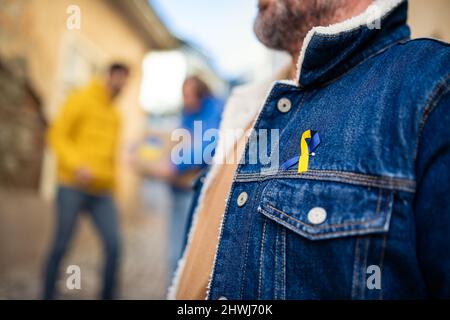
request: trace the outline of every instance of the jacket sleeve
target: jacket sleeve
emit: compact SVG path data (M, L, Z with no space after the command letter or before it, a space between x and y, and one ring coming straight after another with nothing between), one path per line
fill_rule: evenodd
M114 132L114 139L112 161L113 164L112 168L102 166L93 168L88 168L91 170L95 180L101 184L109 184L112 182L114 186L116 182L116 164L119 157L119 152L120 152L119 148L121 141L122 123L120 118L118 115L118 121L116 129Z
M47 139L58 159L58 162L67 169L75 171L81 164L81 160L79 154L75 151L73 137L74 132L76 132L78 123L81 119L81 112L80 110L82 101L80 95L75 93L68 97L68 98L61 108L60 112L47 132Z
M417 154L416 165L417 190L414 205L417 235L417 249L418 257L429 292L431 298L450 299L450 86L445 84L438 95L427 107L425 111Z

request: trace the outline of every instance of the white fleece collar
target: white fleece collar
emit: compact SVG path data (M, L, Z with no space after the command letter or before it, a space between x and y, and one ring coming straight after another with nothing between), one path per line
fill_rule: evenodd
M375 0L363 13L359 15L339 23L328 26L318 26L310 30L304 40L298 61L297 66L296 84L300 84L303 63L305 59L305 55L311 41L315 35L336 35L352 31L352 30L357 29L363 26L373 26L384 17L390 13L402 3L408 0Z

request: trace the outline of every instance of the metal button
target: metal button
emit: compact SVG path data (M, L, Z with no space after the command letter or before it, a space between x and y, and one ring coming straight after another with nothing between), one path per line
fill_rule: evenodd
M226 297L222 296L217 299L219 300L228 300Z
M248 199L248 194L245 192L243 192L238 196L237 203L239 207L243 207L246 203Z
M285 113L289 112L291 110L292 104L290 100L286 98L279 99L277 107L280 112Z
M325 221L327 217L327 213L325 209L318 207L311 209L308 214L308 221L312 224L317 225L321 224Z

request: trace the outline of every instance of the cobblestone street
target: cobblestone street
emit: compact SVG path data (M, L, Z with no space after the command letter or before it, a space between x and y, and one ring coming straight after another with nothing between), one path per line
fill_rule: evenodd
M0 299L39 299L42 280L42 270L52 233L53 217L52 205L41 200L35 195L21 192L0 190ZM167 278L166 271L165 243L166 225L165 216L161 214L140 213L136 214L122 214L122 254L119 299L165 299ZM70 251L63 262L61 270L61 279L58 285L61 292L59 299L96 299L99 291L100 279L99 275L102 260L100 243L88 218L83 216L78 227L78 231L74 240ZM81 269L81 290L65 290L65 271L68 265L78 265Z

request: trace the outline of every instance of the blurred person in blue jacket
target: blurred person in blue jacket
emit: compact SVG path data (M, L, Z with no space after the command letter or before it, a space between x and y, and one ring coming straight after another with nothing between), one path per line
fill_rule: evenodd
M170 184L172 196L172 204L170 212L169 249L168 255L169 259L170 273L172 274L176 268L178 260L181 256L185 242L189 211L194 194L192 188L193 182L203 170L207 168L212 158L217 141L213 133L209 139L205 138L205 133L212 130L218 130L223 108L223 101L213 95L207 84L197 76L189 76L183 83L183 109L181 115L181 123L175 135L182 137L182 141L173 149L171 158L156 164L140 159L135 159L134 165L138 172L147 177L164 181Z

